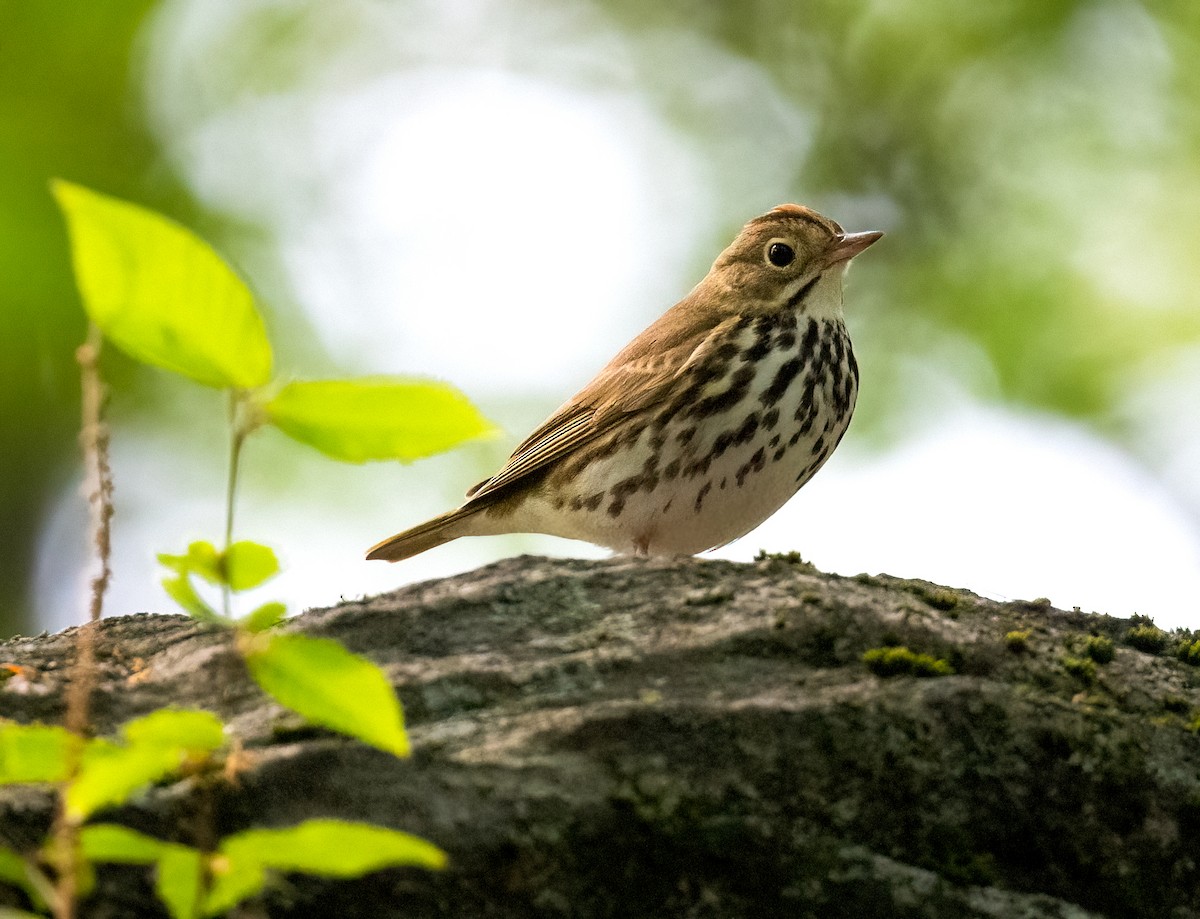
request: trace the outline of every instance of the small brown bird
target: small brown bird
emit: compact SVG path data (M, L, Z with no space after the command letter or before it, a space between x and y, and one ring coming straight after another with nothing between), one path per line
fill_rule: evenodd
M848 262L882 236L876 231L846 234L838 224L799 204L784 204L749 222L713 265L706 277L685 297L627 345L597 376L518 446L502 470L470 490L463 506L382 541L368 551L367 559L402 560L459 537L532 531L577 539L636 555L689 555L726 544L749 532L783 505L826 461L848 428L857 395L858 370L843 319L842 279Z

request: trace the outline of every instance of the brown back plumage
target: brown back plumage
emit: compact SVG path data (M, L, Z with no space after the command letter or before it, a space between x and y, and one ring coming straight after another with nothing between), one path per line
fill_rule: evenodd
M503 491L607 432L625 416L645 410L664 400L676 380L707 355L707 348L736 322L747 302L776 308L781 283L777 280L765 298L729 298L730 286L736 286L738 268L747 263L761 266L761 245L777 233L814 238L812 249L817 250L841 230L839 226L808 208L787 203L749 222L730 246L719 257L700 284L629 343L595 377L518 446L503 469L468 491L469 504Z
M841 227L807 208L789 203L750 221L715 261L707 276L688 294L628 344L586 386L565 403L517 447L503 468L468 491L468 499L461 507L379 543L368 552L367 559L401 560L463 535L464 521L542 478L548 469L608 432L632 414L643 412L667 400L680 376L708 357L711 350L744 317L775 311L806 276L813 256L827 249ZM798 250L795 266L786 270L763 271L763 248L774 238L785 237Z

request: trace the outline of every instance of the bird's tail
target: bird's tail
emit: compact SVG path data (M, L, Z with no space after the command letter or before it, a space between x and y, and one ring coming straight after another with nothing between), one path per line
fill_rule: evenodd
M373 546L367 553L366 560L385 560L393 562L404 560L464 535L470 535L469 529L462 524L480 512L481 508L458 508L388 538Z

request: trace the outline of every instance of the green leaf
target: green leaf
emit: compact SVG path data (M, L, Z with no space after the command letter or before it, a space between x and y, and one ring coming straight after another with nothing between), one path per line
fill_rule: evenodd
M159 563L174 573L180 575L186 575L189 570L189 565L187 555L174 555L166 553L158 553L156 557Z
M210 541L195 541L188 545L187 554L185 558L186 570L179 573L183 574L189 572L196 574L214 585L221 585L226 581L222 566L221 555Z
M29 912L25 910L9 907L0 906L0 919L46 919L42 914Z
M67 220L76 279L87 315L113 343L137 360L184 375L209 386L251 388L263 385L270 379L272 357L263 322L247 286L206 242L184 227L152 211L62 180L53 180L50 186Z
M158 553L157 560L176 576L163 579L162 584L165 591L193 618L206 622L224 622L225 618L216 612L198 593L190 578L193 573L213 584L220 585L226 581L220 554L209 541L194 541L189 546L185 555Z
M80 844L85 858L91 862L155 865L156 877L156 892L174 919L193 919L197 914L202 881L203 853L190 847L157 839L119 825L111 824L96 824L83 827L80 831Z
M227 585L234 591L241 591L258 586L279 572L280 566L273 550L266 546L248 541L235 542L224 552L219 552L209 541L197 541L190 544L185 555L158 554L158 561L175 575L162 580L164 590L192 617L202 621L228 624L228 620L217 612L202 598L191 580L191 575L197 575L214 585Z
M166 777L179 769L187 760L208 755L223 743L223 733L220 721L207 712L184 710L161 710L129 723L122 729L127 745L121 745L102 740L90 742L85 750L79 774L66 790L65 799L67 813L72 819L82 820L102 807L126 801L143 787Z
M228 912L239 903L261 891L266 885L266 870L261 864L250 862L235 862L223 856L218 856L210 860L211 872L211 885L203 903L203 916L220 916Z
M414 835L371 824L316 818L286 829L253 829L225 838L218 849L234 861L254 862L278 871L292 871L328 877L353 877L386 867L410 865L433 869L445 868L447 860L445 853L432 844Z
M194 919L198 914L202 896L204 855L199 851L185 846L172 844L165 847L157 863L155 885L156 893L174 919Z
M221 555L212 543L207 541L192 541L184 555L175 555L160 552L157 557L160 564L179 575L196 574L213 584L220 585L225 580L221 565Z
M240 541L230 545L223 556L222 563L225 575L232 590L237 591L245 590L258 586L279 572L280 566L274 551L267 546L248 541Z
M212 752L220 748L225 742L223 722L215 715L205 710L164 708L154 711L147 715L127 722L120 732L131 746L149 746L183 750L191 754Z
M4 846L0 846L0 881L14 886L23 886L27 880L25 870L25 859L18 853Z
M298 872L327 877L356 877L371 871L398 866L417 866L432 869L443 869L448 861L445 853L430 843L410 834L373 825L334 820L309 820L291 828L249 830L226 838L220 843L218 859L213 860L222 867L214 871L214 885L204 909L209 916L225 911L263 888L267 871Z
M383 672L369 660L351 653L336 641L287 633L246 643L244 652L249 671L259 685L283 705L294 710L311 722L345 733L398 756L408 756L409 746L403 723L402 709L393 689Z
M125 802L140 789L166 776L180 766L183 757L179 752L157 747L138 747L132 748L109 744L103 747L91 747L86 751L79 775L68 787L65 796L66 812L73 820L80 821L104 806Z
M374 377L361 379L296 382L287 385L263 407L267 419L287 435L338 460L352 462L395 459L409 461L452 448L465 441L494 433L495 429L459 390L445 383L417 379Z
M153 864L158 860L169 843L119 825L102 823L82 827L79 832L80 845L84 858L93 862L101 862L131 864Z
M42 889L35 880L30 860L12 850L0 845L0 883L5 883L22 890L28 896L35 907L41 909L47 907ZM13 917L26 917L37 915L12 909L9 915ZM0 908L0 919L5 919L4 908Z
M187 574L181 574L175 577L163 578L162 585L167 594L173 599L193 618L203 622L225 622L224 617L219 614L198 595ZM175 559L179 556L168 556L168 558ZM165 558L159 555L160 562Z
M0 783L58 782L66 779L68 752L74 737L64 728L56 726L7 723L0 725Z
M260 606L237 622L240 627L252 633L262 632L278 624L286 616L286 607L283 603L271 601Z

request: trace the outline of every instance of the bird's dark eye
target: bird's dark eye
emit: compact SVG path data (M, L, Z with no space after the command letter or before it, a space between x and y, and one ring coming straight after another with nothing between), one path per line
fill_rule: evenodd
M781 268L789 265L795 260L795 253L792 247L785 243L777 242L773 242L768 246L767 253L767 257L771 264Z

